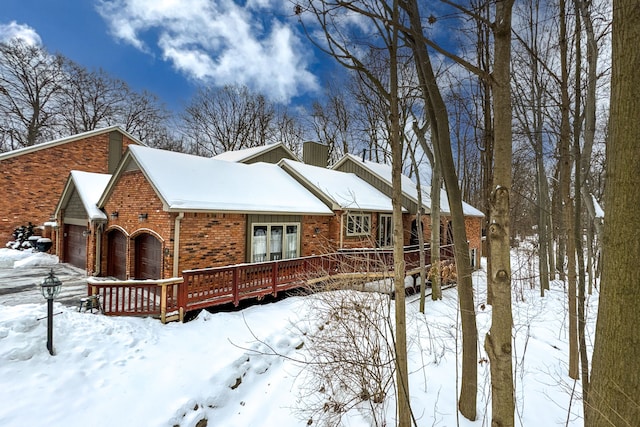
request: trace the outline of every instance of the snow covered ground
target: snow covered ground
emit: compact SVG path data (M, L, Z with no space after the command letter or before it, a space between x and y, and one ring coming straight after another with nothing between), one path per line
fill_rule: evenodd
M55 357L46 352L46 319L46 302L42 299L20 303L5 294L0 298L0 426L158 426L203 427L205 418L208 426L269 426L288 427L308 425L308 419L299 412L306 405L300 394L305 388L305 367L297 362L308 356L308 336L324 323L312 314L313 298L298 296L233 312L213 313L202 312L191 322L162 325L158 320L146 318L112 317L76 311L76 307L55 302L54 337ZM567 376L568 345L567 338L566 299L561 282L555 282L545 298L541 298L534 279L514 280L514 363L517 398L517 424L524 426L582 425L582 405L579 399L580 387ZM472 423L458 415L456 409L457 385L456 368L459 364L459 321L456 315L456 289L445 290L442 302L427 301L425 316L419 313L417 298L411 295L407 302L410 386L412 408L420 426L490 426L489 373L482 343L490 324L490 307L483 307L486 279L483 270L473 274L477 293L477 318L479 333L478 420ZM343 418L343 426L369 426L373 424L364 405L359 405ZM514 274L524 278L536 276L533 260L514 253ZM24 269L26 274L31 266L15 267L9 258L17 254L0 251L0 269ZM595 294L589 300L589 337L593 332L597 299ZM395 404L388 400L383 409L388 425L394 425ZM0 281L0 289L9 285Z

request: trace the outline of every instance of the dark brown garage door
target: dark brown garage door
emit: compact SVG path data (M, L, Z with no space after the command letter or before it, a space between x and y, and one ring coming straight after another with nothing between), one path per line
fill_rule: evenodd
M126 254L127 238L123 233L117 230L109 231L107 238L107 275L122 280L126 280Z
M161 242L153 236L149 234L142 234L135 238L135 279L161 279L161 264L162 260L161 253Z
M64 262L69 263L81 269L86 269L86 263L87 237L83 234L86 230L85 226L65 224L64 229Z

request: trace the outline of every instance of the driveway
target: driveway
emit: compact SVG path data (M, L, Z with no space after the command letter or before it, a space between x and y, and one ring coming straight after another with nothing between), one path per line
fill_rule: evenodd
M56 276L63 284L59 296L54 300L68 306L79 306L80 298L87 295L86 275L85 271L65 263L52 263L48 265L41 265L12 268L0 265L0 305L15 305L33 303L39 304L45 301L41 293L40 285L52 269Z

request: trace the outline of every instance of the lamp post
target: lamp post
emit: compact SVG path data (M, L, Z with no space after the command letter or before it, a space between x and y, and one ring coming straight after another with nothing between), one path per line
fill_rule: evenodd
M59 294L62 283L54 274L52 268L50 273L43 281L41 285L41 290L42 294L47 300L47 348L49 351L50 355L54 355L53 348L53 299Z

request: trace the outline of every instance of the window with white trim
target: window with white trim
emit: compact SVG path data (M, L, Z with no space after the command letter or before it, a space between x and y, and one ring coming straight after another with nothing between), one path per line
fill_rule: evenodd
M371 214L355 213L347 213L346 236L369 236L371 233Z
M300 228L300 224L255 224L252 226L251 257L252 262L274 261L275 260L295 258L299 256Z
M392 215L388 214L380 214L378 226L379 230L379 247L388 247L392 246L393 242L393 226Z

